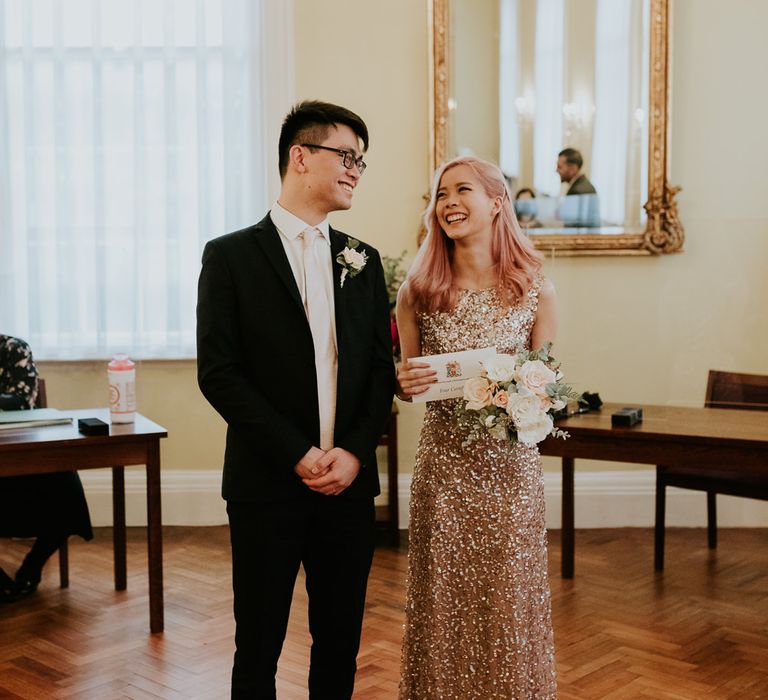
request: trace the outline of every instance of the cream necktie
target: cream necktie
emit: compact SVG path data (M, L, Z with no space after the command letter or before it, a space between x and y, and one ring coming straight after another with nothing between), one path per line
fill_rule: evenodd
M330 303L324 282L326 275L323 267L328 265L327 244L321 232L314 228L308 228L303 233L303 255L305 307L313 340L316 367L320 429L320 446L324 451L333 447L336 396L337 354L332 324Z

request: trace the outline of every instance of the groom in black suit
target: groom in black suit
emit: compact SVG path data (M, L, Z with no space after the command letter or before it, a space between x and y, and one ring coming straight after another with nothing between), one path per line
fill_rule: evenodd
M275 673L285 635L295 578L300 565L304 566L309 603L309 626L312 638L309 686L311 699L341 700L352 696L367 582L374 546L374 498L379 492L375 449L390 412L394 386L388 304L381 260L376 250L328 226L328 213L348 209L365 167L362 154L368 147L368 129L360 117L344 108L323 102L302 102L287 114L279 140L280 199L257 225L211 240L205 247L198 296L198 379L202 392L228 424L223 482L231 533L236 644L232 681L232 698L276 698Z

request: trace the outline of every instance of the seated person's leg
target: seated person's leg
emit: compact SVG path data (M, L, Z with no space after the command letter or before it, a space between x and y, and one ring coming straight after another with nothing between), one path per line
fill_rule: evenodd
M15 591L16 597L34 592L40 582L44 564L70 535L76 534L89 541L93 536L87 504L77 472L58 473L7 477L0 478L0 537L36 538L35 542L15 576Z
M66 535L47 533L39 536L16 573L15 578L16 591L20 595L25 595L34 592L37 588L41 580L43 567L47 561L67 538Z
M14 602L17 598L15 583L1 567L0 570L0 603Z

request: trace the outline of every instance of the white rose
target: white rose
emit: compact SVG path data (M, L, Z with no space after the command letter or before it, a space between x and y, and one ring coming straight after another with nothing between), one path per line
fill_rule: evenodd
M542 441L552 432L553 426L553 422L551 418L548 414L542 414L533 422L529 423L524 426L518 427L517 434L520 442L529 446L533 446Z
M515 357L505 354L497 354L483 363L488 377L491 381L498 382L509 382L514 378L515 370Z
M512 393L508 395L508 403L506 409L507 414L512 418L513 422L518 429L524 426L535 422L542 413L540 398L532 394Z
M491 387L488 381L482 377L476 377L468 380L464 385L463 393L464 398L467 402L466 409L479 410L491 404L492 396Z
M555 372L549 368L540 360L528 360L515 373L515 380L531 392L541 397L546 396L546 385L550 383L554 383L556 378Z
M345 263L349 265L356 270L361 270L366 263L366 259L365 255L357 250L346 247L342 252Z
M541 399L534 394L518 394L509 394L509 400L506 412L511 416L517 431L519 441L527 445L534 445L541 441L549 435L553 426L553 422L550 416L544 412L542 408Z

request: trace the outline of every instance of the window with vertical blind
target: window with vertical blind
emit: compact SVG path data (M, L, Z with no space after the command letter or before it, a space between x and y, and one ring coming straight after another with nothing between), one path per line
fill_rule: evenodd
M639 226L646 221L641 204L647 200L648 133L647 124L650 7L648 0L592 0L582 3L559 0L499 0L499 65L500 163L506 173L522 178L514 186L532 184L540 197L558 197L564 189L555 171L557 155L564 147L575 147L583 153L587 173L599 193L602 224L610 226ZM533 165L521 158L531 149ZM525 32L533 32L531 42Z
M563 117L562 106L564 94L564 51L565 0L537 0L535 36L535 108L533 122L534 186L537 191L546 195L555 196L559 194L560 182L553 168L558 154L563 147Z
M269 181L277 167L269 101L292 85L291 62L269 54L270 45L290 46L290 21L276 21L276 0L0 0L0 332L21 336L30 343L37 358L60 359L105 357L122 350L136 357L194 357L196 282L205 241L259 220L270 202Z

